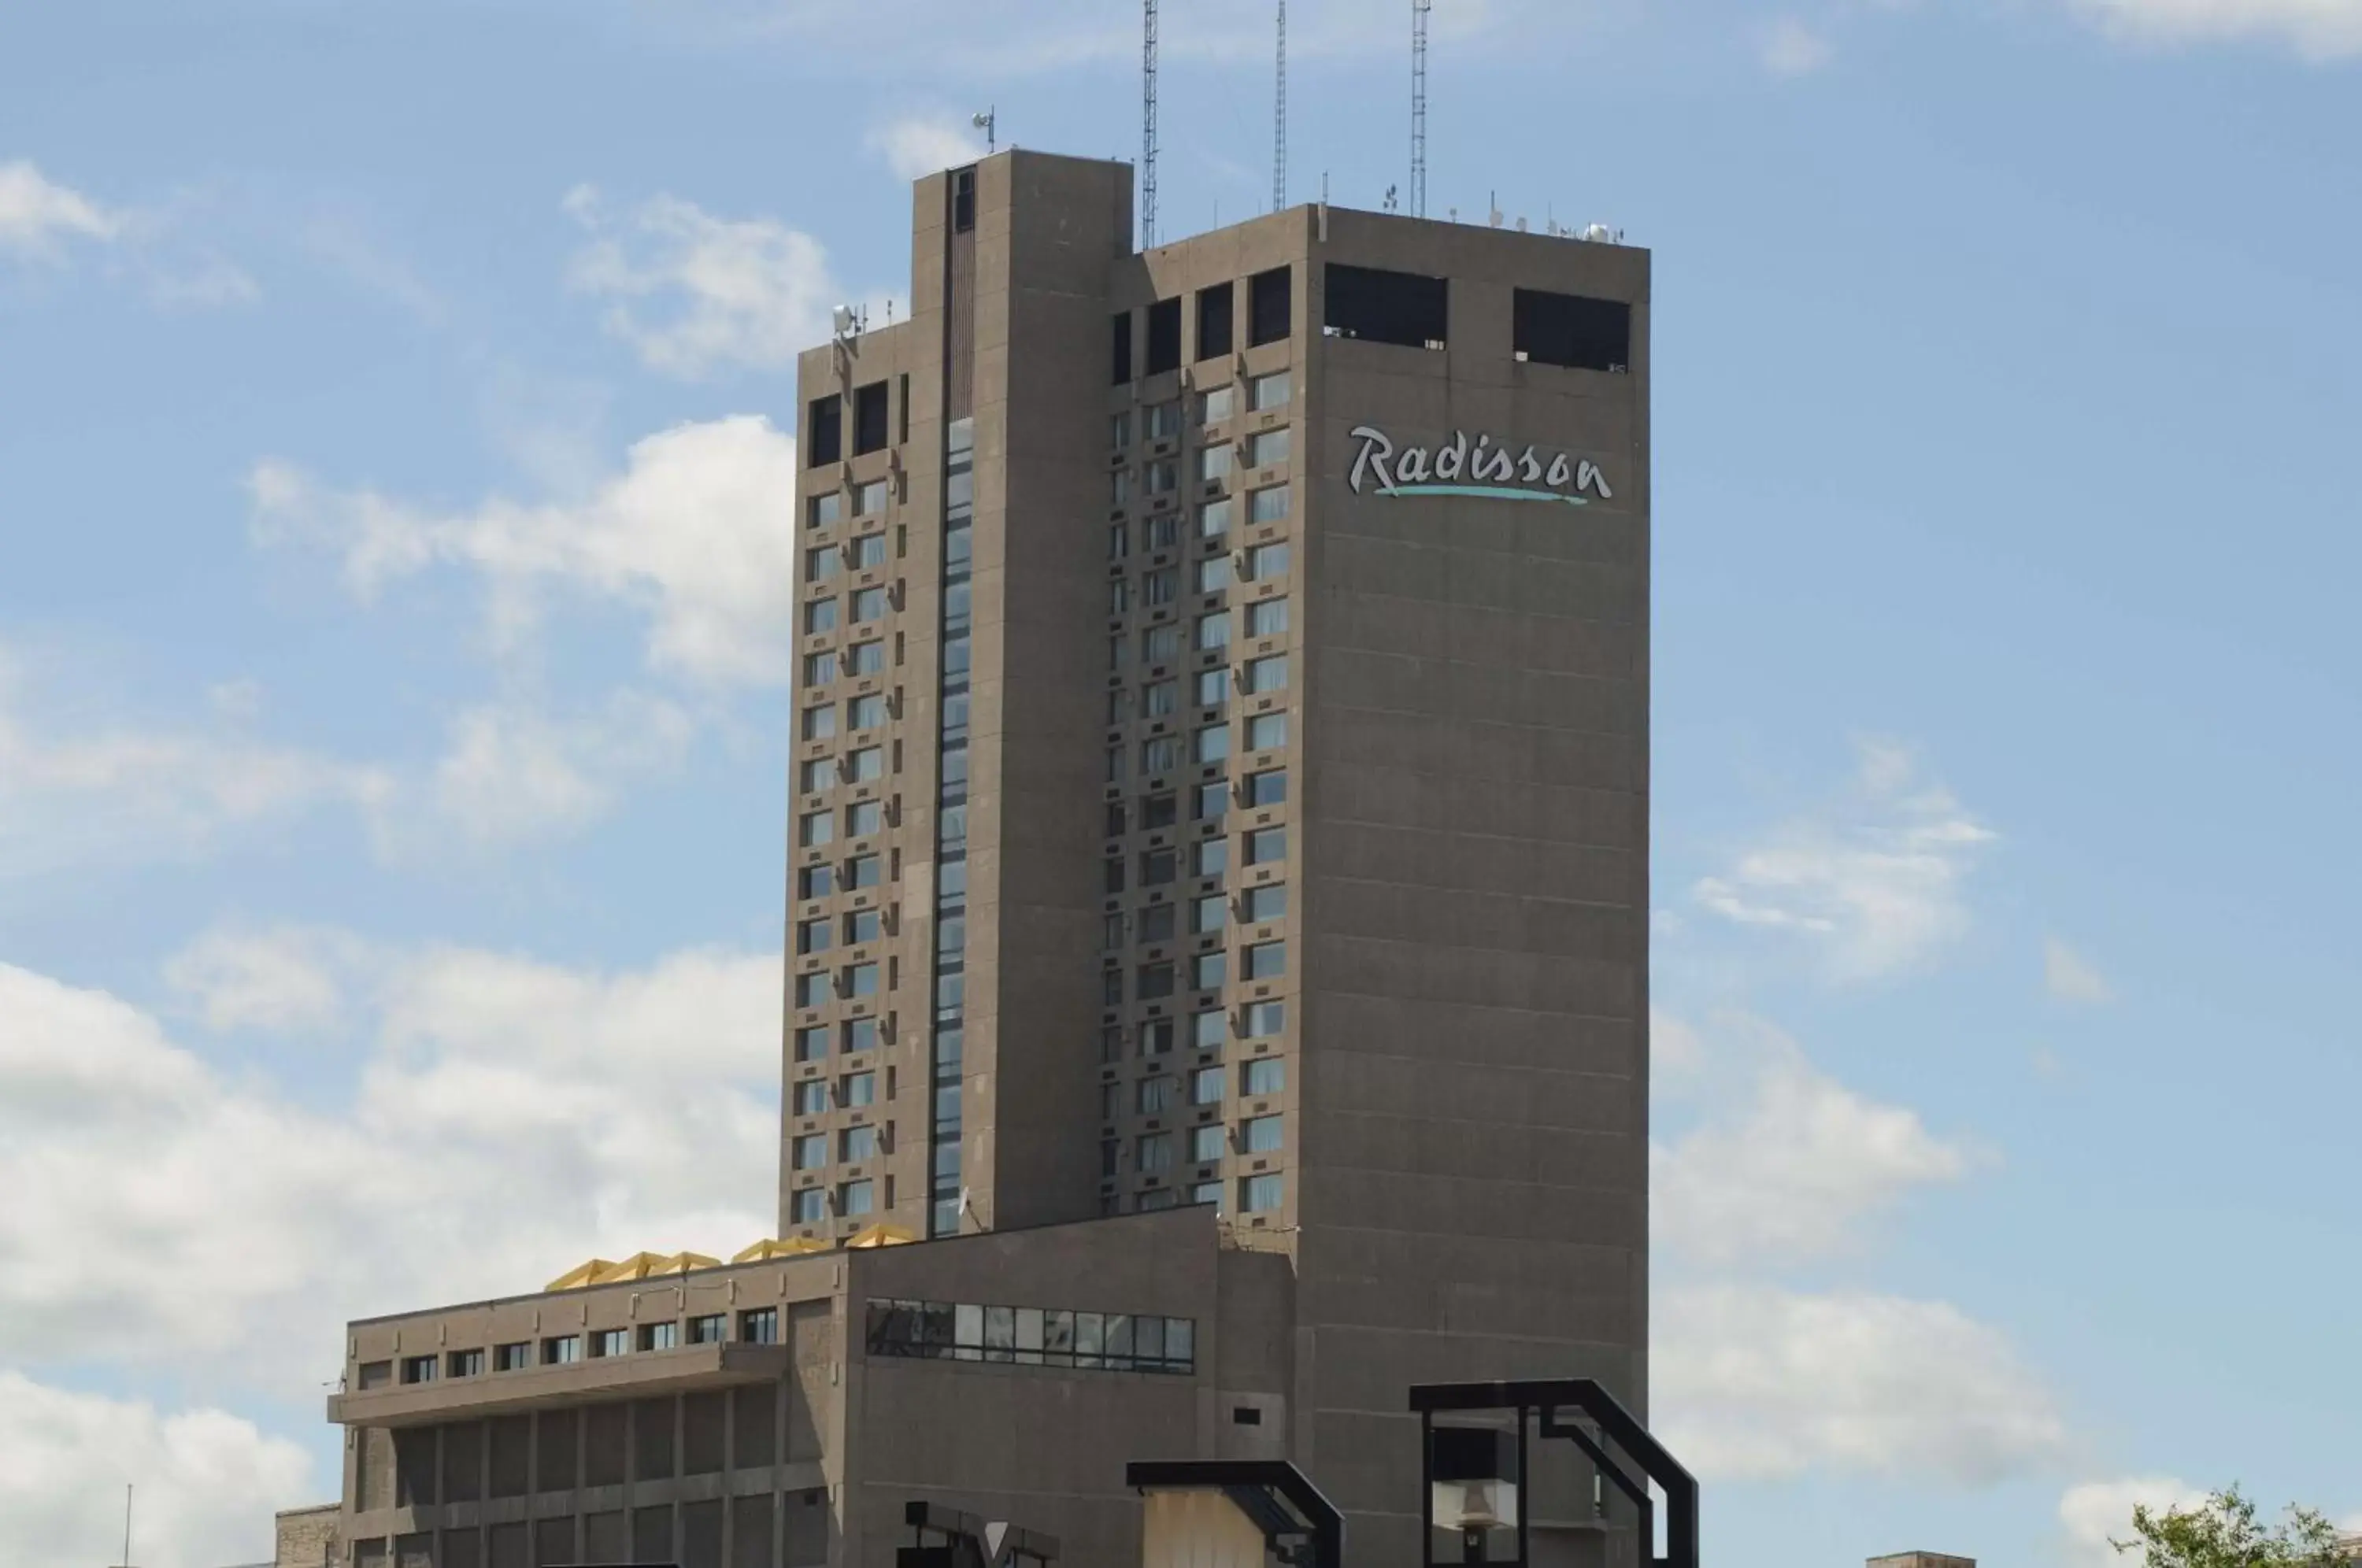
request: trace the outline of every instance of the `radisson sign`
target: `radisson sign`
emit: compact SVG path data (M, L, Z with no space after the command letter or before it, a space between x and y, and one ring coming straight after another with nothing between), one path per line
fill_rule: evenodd
M1417 446L1396 448L1391 438L1376 426L1360 425L1350 434L1361 445L1350 474L1350 488L1359 495L1372 478L1381 497L1459 496L1587 505L1586 490L1605 501L1614 497L1603 471L1589 459L1573 459L1560 452L1545 459L1531 444L1514 456L1509 447L1494 445L1491 436L1480 432L1472 448L1464 431L1455 431L1451 441L1433 449Z

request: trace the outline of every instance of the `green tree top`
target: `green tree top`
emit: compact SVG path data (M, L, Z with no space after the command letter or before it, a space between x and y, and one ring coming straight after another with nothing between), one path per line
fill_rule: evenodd
M2118 1553L2144 1552L2143 1568L2345 1568L2350 1554L2340 1547L2338 1530L2320 1513L2291 1505L2283 1522L2268 1528L2259 1520L2257 1507L2235 1484L2195 1507L2153 1511L2145 1505L2136 1505L2133 1522L2136 1540L2109 1541Z

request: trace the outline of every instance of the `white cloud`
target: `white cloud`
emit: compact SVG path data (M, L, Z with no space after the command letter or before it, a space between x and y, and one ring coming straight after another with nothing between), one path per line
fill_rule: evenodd
M39 722L28 710L24 666L0 647L0 881L80 863L202 854L230 834L330 804L350 805L370 814L387 803L396 786L387 771L224 734L180 727L115 724L68 734L63 721Z
M1818 1470L1984 1485L2053 1460L2065 1442L2065 1429L2047 1391L2025 1366L2004 1337L1946 1303L1857 1293L1812 1295L1763 1286L1714 1286L1660 1289L1654 1305L1651 1363L1651 1414L1667 1441L1704 1480L1783 1479Z
M340 553L349 588L366 599L388 583L439 565L465 567L488 585L494 639L513 645L538 622L538 593L553 585L635 605L649 617L646 656L651 666L701 681L779 683L788 679L796 573L796 443L759 416L736 416L668 428L633 446L625 468L579 502L523 504L494 497L466 513L440 514L370 491L325 490L286 462L264 461L249 476L256 538L263 542L315 541Z
M255 1076L226 1077L171 1040L152 1017L112 997L0 964L0 1187L45 1197L0 1209L0 1342L23 1366L93 1355L187 1366L282 1394L310 1394L339 1366L340 1325L350 1317L533 1288L588 1254L652 1248L727 1252L768 1231L776 1161L780 960L770 955L679 952L639 972L601 974L471 950L373 951L331 933L337 977L370 1041L349 1087L327 1103L303 1104ZM182 970L231 1012L295 1028L327 1006L320 987L272 989L223 959L227 938L198 943Z
M568 193L564 207L593 237L568 269L571 288L610 303L602 319L607 330L633 346L647 367L691 381L727 367L773 370L791 367L800 351L825 341L831 307L844 299L830 272L824 248L815 237L768 219L719 219L682 198L659 194L622 215L613 214L596 191L585 185ZM650 301L667 301L668 308L652 321L643 311Z
M265 1436L246 1420L209 1408L164 1415L147 1404L60 1389L0 1368L0 1561L28 1568L78 1568L116 1560L122 1545L124 1485L136 1486L130 1560L148 1568L200 1568L266 1559L271 1548L271 1514L313 1485L310 1461L296 1444Z
M867 139L870 149L881 156L897 177L908 181L977 160L986 153L985 144L965 117L944 116L902 117L873 130Z
M1771 23L1761 33L1760 41L1760 58L1766 69L1777 75L1790 77L1807 75L1827 66L1835 53L1828 40L1803 21L1792 17L1783 17Z
M2070 1487L2061 1497L2057 1513L2064 1535L2067 1559L2076 1568L2138 1568L2139 1556L2116 1553L2109 1541L2133 1539L2132 1517L2136 1505L2160 1509L2193 1507L2206 1502L2205 1492L2173 1477L2144 1476L2085 1483Z
M1789 823L1741 856L1724 874L1700 878L1693 891L1703 908L1738 924L1791 934L1817 950L1828 977L1843 984L1883 978L1920 966L1965 932L1970 922L1962 889L1981 848L1995 838L1940 787L1922 783L1909 753L1888 743L1862 743L1855 788L1839 812Z
M2311 60L2328 61L2362 56L2362 0L2074 0L2079 8L2118 37L2148 43L2177 44L2240 41L2269 42L2290 48Z
M284 1033L320 1032L333 1029L343 1018L346 999L337 970L355 955L352 943L336 933L282 929L269 931L220 929L208 933L169 961L165 974L171 986L193 999L207 1026L216 1032L248 1029Z
M0 163L0 253L13 251L22 256L55 259L65 239L109 240L121 231L122 220L83 193L48 180L32 162L22 160Z
M436 816L477 843L503 843L573 833L607 813L622 781L676 769L686 756L696 724L689 713L671 702L630 692L616 692L602 712L570 721L557 721L532 708L487 706L471 709L454 721L450 745L436 768L433 786Z
M2061 940L2052 937L2046 940L2044 967L2046 989L2052 998L2065 1001L2095 1004L2113 1000L2112 989L2099 970Z
M1931 1134L1914 1110L1871 1100L1819 1072L1789 1037L1751 1019L1718 1019L1714 1044L1688 1042L1693 1055L1712 1062L1716 1084L1745 1082L1747 1093L1674 1142L1652 1148L1652 1233L1672 1255L1705 1264L1811 1259L1846 1251L1864 1225L1896 1206L1914 1187L1959 1181L1970 1168L1969 1153Z

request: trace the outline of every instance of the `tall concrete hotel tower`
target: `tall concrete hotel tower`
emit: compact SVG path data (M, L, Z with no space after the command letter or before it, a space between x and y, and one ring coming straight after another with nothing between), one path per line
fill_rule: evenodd
M726 1264L686 1253L586 1266L542 1293L354 1322L332 1418L348 1430L341 1550L367 1568L527 1568L622 1561L734 1568L890 1564L910 1500L940 1502L1061 1538L1068 1564L1138 1563L1142 1507L1122 1479L1128 1459L1289 1458L1346 1511L1353 1562L1419 1562L1418 1381L1592 1376L1644 1416L1648 1387L1649 254L1617 244L1310 205L1137 251L1130 165L1011 150L916 183L909 315L813 348L800 362L800 536L778 1233ZM1632 1519L1569 1486L1531 1495L1539 1562L1634 1562Z

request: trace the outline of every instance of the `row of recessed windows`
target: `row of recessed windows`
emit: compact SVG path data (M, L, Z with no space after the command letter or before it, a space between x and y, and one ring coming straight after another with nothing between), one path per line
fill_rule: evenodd
M1184 865L1190 878L1211 878L1227 875L1231 860L1228 837L1213 837L1185 847L1144 851L1140 860L1138 886L1157 887L1177 880ZM1287 833L1284 825L1257 828L1242 835L1242 864L1248 866L1282 863L1286 858ZM1111 855L1103 862L1103 889L1109 896L1125 891L1129 860L1122 855Z
M1120 560L1129 556L1135 541L1143 551L1151 553L1178 548L1180 520L1177 513L1110 523L1108 533L1109 559ZM1197 508L1198 538L1218 541L1232 527L1236 499L1227 496L1206 501ZM1253 523L1264 525L1285 520L1290 513L1290 492L1286 486L1273 486L1250 492L1249 504ZM1247 576L1262 575L1250 569Z
M1251 1174L1237 1180L1237 1211L1243 1214L1265 1214L1281 1209L1285 1199L1285 1177L1278 1172ZM1195 1181L1186 1188L1187 1204L1210 1206L1227 1213L1229 1194L1223 1179L1212 1177ZM1158 1187L1139 1194L1134 1208L1142 1212L1175 1208L1183 1204L1183 1188ZM1102 1191L1101 1214L1120 1213L1122 1200L1119 1193ZM1109 1144L1103 1144L1103 1169L1109 1179L1117 1174L1107 1153Z
M1225 892L1210 893L1178 903L1167 902L1147 904L1130 914L1110 911L1104 918L1103 948L1112 950L1133 944L1152 944L1175 939L1186 913L1186 930L1192 935L1215 935L1225 930L1234 911L1242 925L1264 924L1286 918L1287 903L1287 884L1273 883L1242 890L1236 897Z
M854 696L842 703L844 728L849 734L883 726L891 712L887 697L879 692ZM840 706L837 702L800 702L800 737L806 741L833 739L839 734Z
M883 532L859 536L840 545L822 545L804 551L803 581L808 585L833 580L843 569L857 570L884 565L889 558L888 542Z
M877 854L857 855L836 864L825 863L800 867L797 874L798 899L810 900L828 897L840 889L849 891L879 887L883 879L883 861Z
M891 606L889 590L881 586L856 590L846 602L851 624L860 625L883 619ZM802 624L800 630L805 635L822 634L837 630L840 624L840 601L833 596L807 602L801 608Z
M1238 1034L1241 1039L1266 1039L1279 1035L1285 1030L1285 1001L1265 1000L1248 1003L1238 1010ZM1220 1050L1230 1032L1231 1016L1220 1008L1193 1012L1188 1021L1190 1048L1202 1051ZM1157 1018L1142 1021L1133 1032L1139 1055L1146 1059L1174 1051L1179 1032L1176 1020ZM1110 1023L1102 1027L1102 1062L1116 1063L1123 1059L1126 1032L1120 1024Z
M439 1377L464 1378L484 1375L488 1365L495 1373L520 1371L535 1365L572 1364L589 1357L602 1358L630 1354L635 1347L635 1330L620 1328L495 1344L489 1350L475 1348L401 1358L400 1377L403 1384L431 1383ZM666 1351L688 1344L719 1343L727 1340L728 1316L720 1313L642 1324L636 1327L636 1349L641 1352ZM767 1344L778 1342L778 1312L767 1307L739 1312L739 1342ZM386 1363L363 1364L359 1383L364 1390L383 1383Z
M883 933L883 913L875 909L852 911L841 916L822 916L797 922L797 951L801 955L824 952L842 943L849 946L878 939Z
M1279 749L1286 745L1289 714L1285 709L1249 716L1243 724L1245 749L1251 753ZM1144 777L1172 772L1184 764L1184 738L1179 735L1150 736L1139 743L1140 768ZM1220 763L1231 756L1231 723L1227 722L1200 726L1190 734L1186 749L1188 759L1199 764ZM1109 748L1109 783L1122 778L1122 746ZM1261 778L1277 791L1275 799L1285 800L1285 773L1275 776L1249 775L1249 779ZM1249 804L1268 803L1242 796Z
M800 792L809 793L828 790L839 784L858 784L880 780L889 770L886 748L878 745L852 749L839 756L806 759L798 765L797 778Z
M1255 581L1286 574L1291 552L1285 541L1256 546L1244 553L1242 561L1235 563L1229 553L1211 555L1195 563L1190 574L1191 591L1198 594L1220 592L1232 585L1234 564L1242 578ZM1109 613L1121 615L1136 605L1152 608L1177 602L1181 580L1177 567L1166 567L1142 573L1137 580L1120 576L1109 580ZM1125 525L1115 525L1110 531L1111 559L1122 558Z
M836 1160L848 1164L876 1158L881 1148L880 1132L876 1126L865 1125L840 1130L836 1134ZM790 1141L790 1166L796 1170L816 1169L830 1163L830 1133L820 1132L800 1135Z
M1136 427L1133 410L1120 411L1111 416L1111 445L1120 450L1132 445L1135 427L1151 442L1179 439L1184 425L1182 403L1176 399L1153 404L1140 411ZM1248 408L1254 412L1270 412L1287 405L1292 398L1292 374L1286 370L1250 379L1246 384ZM1238 386L1234 382L1204 390L1195 396L1198 423L1210 425L1230 419L1237 410Z
M807 497L806 525L811 529L833 525L845 515L846 491L836 491ZM863 517L881 513L889 503L889 481L880 479L855 485L851 491L851 516Z
M841 808L845 838L861 838L881 831L886 822L885 803L877 801L856 801ZM822 847L835 842L838 809L831 808L800 814L798 819L798 847Z
M808 686L826 684L843 676L855 678L882 673L886 667L885 644L881 639L853 643L842 650L821 650L805 655L802 665L801 684Z
M1247 347L1258 347L1287 338L1292 331L1292 269L1284 266L1247 278ZM1197 291L1197 361L1214 359L1234 351L1235 282L1227 281ZM1179 296L1155 302L1146 308L1145 359L1142 373L1153 376L1179 369L1183 347L1182 300ZM1111 380L1118 385L1135 380L1133 312L1126 311L1113 315Z
M849 1055L874 1049L878 1043L878 1021L874 1018L847 1019L838 1023L805 1026L796 1029L793 1046L794 1059L800 1063L825 1060L833 1047L840 1054Z
M832 996L852 999L872 997L879 993L880 966L873 961L844 966L834 971L819 970L796 976L794 985L795 1006L800 1009L822 1006Z
M1140 1135L1134 1140L1135 1171L1144 1175L1162 1175L1175 1169L1176 1150L1187 1148L1188 1165L1201 1166L1218 1164L1231 1151L1247 1154L1277 1153L1284 1143L1284 1116L1270 1114L1243 1119L1232 1127L1217 1121L1180 1131L1162 1131ZM1178 1079L1153 1078L1139 1083L1139 1109L1142 1114L1163 1114L1178 1108ZM1113 1161L1120 1149L1121 1139L1103 1139L1103 1176L1117 1175Z
M1239 977L1250 982L1281 978L1286 971L1286 945L1284 939L1245 945L1239 949ZM1182 968L1181 962L1163 960L1138 965L1133 983L1133 996L1139 1000L1154 1000L1174 996ZM1200 991L1220 990L1227 982L1230 955L1226 949L1194 955L1186 961L1191 988ZM1103 1005L1118 1006L1124 1000L1124 970L1112 965L1103 971Z
M1240 607L1236 613L1243 641L1286 634L1290 624L1289 600L1274 597ZM1191 644L1198 651L1211 651L1231 646L1233 612L1226 609L1199 615L1189 629ZM1182 625L1174 624L1145 628L1140 635L1141 660L1152 665L1177 658L1182 651ZM1109 638L1109 668L1120 669L1129 660L1131 638L1119 633Z
M877 1075L873 1069L844 1074L835 1080L833 1096L829 1082L823 1078L809 1078L791 1085L792 1114L800 1118L824 1114L833 1106L840 1109L859 1109L873 1105L877 1099Z
M1224 667L1198 671L1190 682L1191 706L1200 710L1226 706L1234 683L1242 694L1254 697L1286 689L1288 658L1283 654L1249 660L1235 674ZM1136 691L1129 685L1117 686L1108 691L1108 724L1112 727L1126 723L1135 715L1150 720L1172 716L1182 711L1182 686L1177 677L1142 684ZM834 759L822 759L833 767Z
M871 1354L1187 1375L1195 1371L1193 1319L872 1298L868 1304L867 1343Z
M867 1177L839 1182L833 1189L820 1185L795 1189L789 1196L788 1219L791 1225L811 1225L826 1223L832 1210L840 1220L866 1216L877 1210L877 1184ZM892 1191L892 1177L886 1178L888 1193Z
M1172 494L1180 489L1180 466L1178 458L1159 458L1141 466L1138 492L1151 498ZM1285 427L1257 436L1249 442L1246 468L1262 469L1287 461L1288 431ZM1198 449L1191 462L1196 480L1202 486L1219 485L1231 471L1231 446L1223 445ZM1275 485L1249 491L1251 521L1259 524L1276 520L1288 514L1285 485ZM1116 469L1109 474L1109 506L1120 509L1129 505L1135 493L1132 469ZM851 550L852 544L824 549Z
M802 435L807 467L818 467L841 461L844 451L844 399L843 394L832 393L810 401ZM851 393L854 455L861 455L882 449L889 444L890 412L889 382L881 381L855 388ZM910 401L909 376L900 377L900 439L908 440Z
M1257 1057L1241 1065L1241 1097L1248 1099L1275 1095L1285 1090L1286 1065L1283 1057ZM1135 1083L1135 1108L1141 1114L1163 1114L1181 1108L1182 1078L1169 1074L1159 1074ZM1187 1106L1203 1108L1222 1103L1230 1069L1216 1064L1197 1068L1187 1075ZM1102 1120L1113 1121L1122 1113L1123 1086L1111 1082L1102 1084Z

